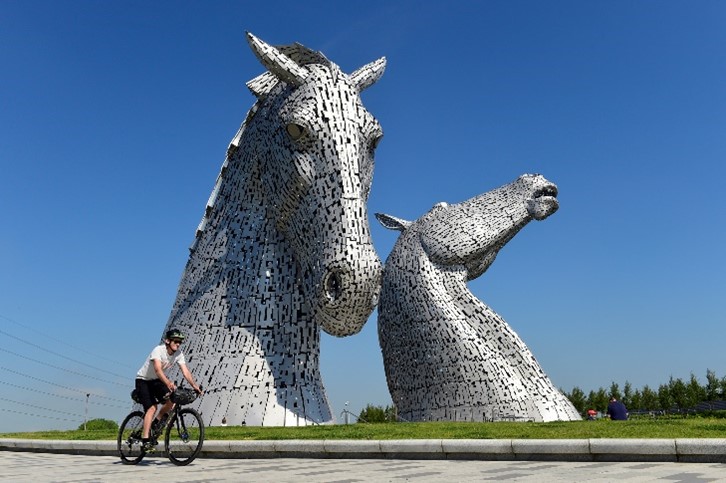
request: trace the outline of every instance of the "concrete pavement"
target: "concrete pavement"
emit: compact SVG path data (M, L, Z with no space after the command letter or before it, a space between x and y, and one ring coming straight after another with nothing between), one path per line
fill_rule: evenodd
M530 482L610 482L624 480L631 482L687 482L692 483L726 481L726 463L604 462L433 460L367 459L310 459L288 458L243 460L214 458L202 458L185 467L177 467L161 456L147 457L137 466L122 465L118 457L4 451L0 451L0 482L60 483L86 481L91 482L169 481L177 483L230 482L352 483L357 482L472 482L495 481Z
M591 462L617 461L622 462L673 462L726 463L726 438L713 439L590 439L568 440L440 440L321 440L233 441L208 440L204 443L201 458L247 459L292 458L325 459L376 459L529 461ZM0 451L31 452L47 452L64 454L117 456L116 441L89 441L0 439Z

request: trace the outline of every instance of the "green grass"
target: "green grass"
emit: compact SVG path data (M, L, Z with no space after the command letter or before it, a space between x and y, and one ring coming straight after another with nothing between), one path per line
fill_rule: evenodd
M599 420L595 421L537 423L509 422L483 423L446 423L440 422L333 425L300 427L207 427L206 440L280 440L295 439L310 440L333 439L380 440L399 439L572 439L605 438L726 438L726 419L695 418L655 420L641 419L625 421ZM117 432L108 430L87 431L71 430L24 433L12 433L0 434L0 438L52 439L73 440L114 440Z

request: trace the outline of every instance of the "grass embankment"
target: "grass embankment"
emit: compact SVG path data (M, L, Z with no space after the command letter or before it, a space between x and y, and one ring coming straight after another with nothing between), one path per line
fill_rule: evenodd
M301 427L207 427L206 440L282 440L295 439L312 440L335 439L371 440L410 439L577 439L600 438L726 438L726 419L688 418L682 419L612 421L606 420L570 422L534 423L510 422L482 423L396 423L332 425ZM116 440L116 432L109 430L90 431L72 430L68 431L55 431L0 434L0 438L82 440Z

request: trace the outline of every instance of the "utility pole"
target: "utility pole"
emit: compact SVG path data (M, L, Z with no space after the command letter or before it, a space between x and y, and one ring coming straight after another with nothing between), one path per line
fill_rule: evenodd
M88 406L90 393L86 393L85 416L84 414L84 431L88 430L87 429L88 411Z

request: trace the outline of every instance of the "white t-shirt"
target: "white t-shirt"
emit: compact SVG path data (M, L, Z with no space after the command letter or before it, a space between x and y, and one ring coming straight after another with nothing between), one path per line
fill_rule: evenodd
M153 349L149 356L137 373L137 378L145 380L153 380L158 379L152 360L158 360L161 362L162 370L165 371L175 364L182 365L186 364L183 352L179 350L172 355L169 355L165 344L161 344Z

